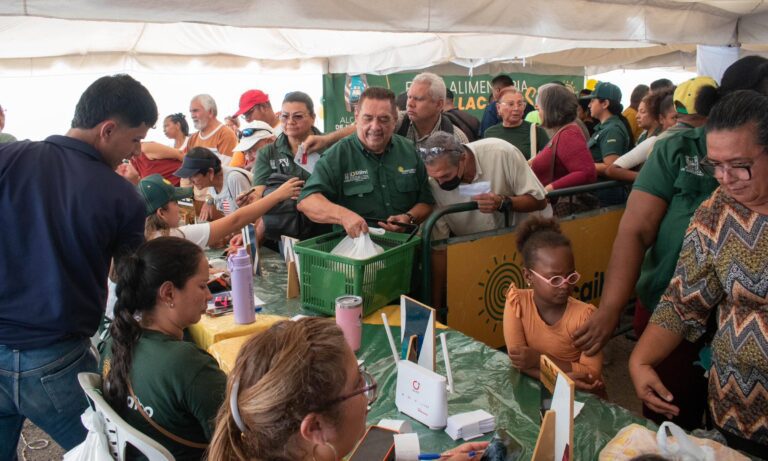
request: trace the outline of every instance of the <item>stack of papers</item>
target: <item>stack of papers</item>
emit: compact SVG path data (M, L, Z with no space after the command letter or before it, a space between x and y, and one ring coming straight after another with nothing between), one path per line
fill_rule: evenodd
M495 417L484 410L477 410L459 414L448 417L445 432L454 440L461 438L468 440L478 437L484 434L495 430Z

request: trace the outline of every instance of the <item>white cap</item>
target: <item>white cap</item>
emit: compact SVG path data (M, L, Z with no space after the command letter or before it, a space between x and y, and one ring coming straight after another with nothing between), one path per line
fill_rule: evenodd
M244 152L251 148L254 144L263 139L274 135L273 128L268 124L262 121L254 121L244 125L240 130L241 134L240 140L238 144L234 149L235 152Z

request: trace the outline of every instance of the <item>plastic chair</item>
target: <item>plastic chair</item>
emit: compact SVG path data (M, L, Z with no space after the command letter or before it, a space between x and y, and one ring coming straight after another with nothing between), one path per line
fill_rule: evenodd
M126 444L128 443L137 449L151 461L174 461L173 455L162 445L143 433L132 427L115 412L106 401L102 395L102 384L101 375L83 372L78 374L78 380L80 385L93 405L95 411L103 417L107 431L107 438L112 456L119 461L125 461Z

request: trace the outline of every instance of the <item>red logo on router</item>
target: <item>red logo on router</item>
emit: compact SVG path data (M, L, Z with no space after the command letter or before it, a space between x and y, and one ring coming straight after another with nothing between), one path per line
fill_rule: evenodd
M415 391L419 391L420 387L420 383L416 380L413 380L412 382L412 386Z

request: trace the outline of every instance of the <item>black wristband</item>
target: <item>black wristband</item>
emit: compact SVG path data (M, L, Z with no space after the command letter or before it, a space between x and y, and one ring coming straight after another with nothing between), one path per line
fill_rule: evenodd
M410 223L410 224L414 224L416 223L416 219L415 218L410 212L406 212L405 215L409 217Z
M498 211L511 211L512 209L512 203L510 198L506 196L502 196L502 201L499 207L498 206Z

